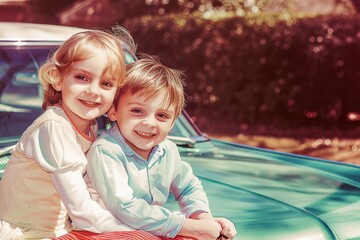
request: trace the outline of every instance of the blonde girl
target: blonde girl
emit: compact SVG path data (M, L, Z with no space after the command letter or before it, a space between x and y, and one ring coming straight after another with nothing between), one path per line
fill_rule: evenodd
M125 43L112 34L98 30L89 30L74 35L70 38L54 52L45 64L39 69L39 77L44 90L44 97L43 108L47 110L35 120L23 134L13 152L0 184L0 239L54 238L69 233L74 229L97 233L115 231L122 231L118 234L133 233L132 229L124 225L91 199L84 178L87 161L85 155L97 134L97 123L95 119L108 111L120 86L124 82L125 70L125 61L123 49ZM143 232L145 240L150 236Z

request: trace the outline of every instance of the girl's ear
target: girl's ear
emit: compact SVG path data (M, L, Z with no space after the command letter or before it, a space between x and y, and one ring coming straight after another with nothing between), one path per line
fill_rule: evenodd
M114 105L112 105L107 114L110 120L113 122L117 120L116 117L116 109Z
M60 92L61 90L61 84L52 84L52 86L56 91Z
M52 87L57 91L60 92L62 89L61 81L59 72L55 69L52 69L49 75L50 75L51 79L52 78L54 82L57 82L53 84L52 83Z

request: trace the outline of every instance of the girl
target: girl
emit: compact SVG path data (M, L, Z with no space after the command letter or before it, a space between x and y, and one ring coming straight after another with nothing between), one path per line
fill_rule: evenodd
M87 162L85 155L97 134L97 124L95 119L108 111L120 86L124 82L125 70L125 62L122 48L123 42L117 37L107 32L96 30L88 30L74 35L55 51L46 63L40 68L39 73L40 80L44 89L44 97L43 108L47 110L34 121L23 134L13 152L0 184L0 239L47 238L54 238L65 234L74 229L80 229L92 232L127 231L133 230L120 223L107 211L91 199L83 177ZM151 239L152 235L142 232L142 239ZM119 232L121 236L127 233Z

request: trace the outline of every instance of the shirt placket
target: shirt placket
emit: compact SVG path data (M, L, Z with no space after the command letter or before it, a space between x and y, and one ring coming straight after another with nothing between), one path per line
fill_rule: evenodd
M157 195L156 186L156 177L158 173L158 166L160 166L156 163L158 162L157 156L155 156L149 160L147 167L148 182L149 188L149 192L151 199L151 203L155 202L154 201L155 198L156 200L159 196Z

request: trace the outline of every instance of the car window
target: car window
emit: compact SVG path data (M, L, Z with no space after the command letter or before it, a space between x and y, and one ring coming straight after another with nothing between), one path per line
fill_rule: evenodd
M185 113L183 113L177 118L175 123L170 133L171 136L184 137L194 137L199 135L200 134L194 127L191 123L190 121L192 121L187 117L186 117Z
M38 80L37 72L40 66L46 59L50 51L55 46L41 47L24 47L15 46L13 47L2 47L0 51L0 126L0 137L5 138L9 137L20 136L22 133L42 111L41 107L43 92Z
M19 108L19 110L23 109L36 108L41 108L43 92L42 89L38 83L34 82L34 80L37 81L37 74L35 70L23 70L16 72L12 75L12 78L4 88L1 97L1 103L4 105Z

